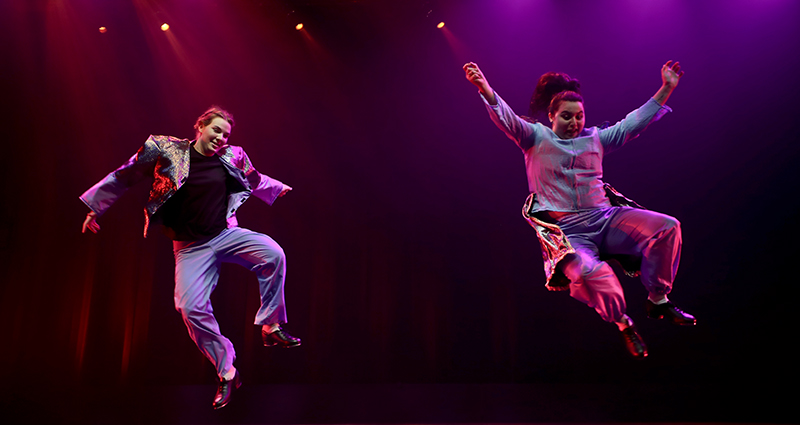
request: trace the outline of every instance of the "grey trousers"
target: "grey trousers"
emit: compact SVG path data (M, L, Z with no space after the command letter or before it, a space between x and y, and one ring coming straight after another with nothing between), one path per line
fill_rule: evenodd
M175 285L174 300L176 309L180 312L187 327L190 336L200 350L214 365L220 378L230 369L235 359L235 353L232 343L220 333L219 325L214 317L210 297L218 282L220 266L223 261L242 265L257 274L261 303L255 319L255 325L283 323L287 320L284 301L285 257L282 248L269 236L239 227L226 229L211 239L191 242L173 241L175 264Z
M559 263L559 267L570 280L570 296L594 308L605 321L617 321L621 319L626 307L623 290L612 268L599 257L609 255L621 255L641 257L641 280L649 293L666 294L671 291L679 263L681 246L681 236L680 223L673 217L647 210L624 207L607 207L568 215L557 222L576 252L567 256Z

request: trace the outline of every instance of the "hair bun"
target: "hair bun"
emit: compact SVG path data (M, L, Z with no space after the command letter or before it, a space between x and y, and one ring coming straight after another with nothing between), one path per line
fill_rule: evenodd
M576 79L570 79L570 80L566 85L566 90L573 91L580 94L580 82Z
M553 72L548 72L540 77L530 102L529 115L538 119L538 115L547 112L554 97L560 93L567 91L571 91L580 95L580 84L579 80L572 78L567 73Z

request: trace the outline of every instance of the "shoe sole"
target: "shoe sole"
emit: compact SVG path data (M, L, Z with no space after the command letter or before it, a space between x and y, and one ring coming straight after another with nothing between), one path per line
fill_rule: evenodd
M666 320L668 320L672 323L681 326L695 326L696 324L696 320L691 322L680 322L669 319ZM656 317L648 315L647 318L655 320L659 320L666 319L666 316L658 316Z
M265 347L275 347L277 346L283 348L292 348L301 346L301 343L294 344L290 345L283 345L275 343L273 344L264 344Z

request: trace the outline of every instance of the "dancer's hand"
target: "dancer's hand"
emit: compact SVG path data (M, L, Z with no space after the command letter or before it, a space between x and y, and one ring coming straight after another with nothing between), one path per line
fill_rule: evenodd
M87 229L93 233L97 233L100 229L100 227L96 220L98 214L91 210L87 215L82 227L82 233L85 233Z
M281 197L285 195L290 191L292 190L292 187L289 186L285 184L283 184L283 188L278 197Z
M494 93L487 80L478 66L478 65L473 62L469 62L463 66L464 72L465 70L467 80L479 88L481 93L490 104L496 104Z
M668 60L662 67L661 72L663 86L664 84L673 88L676 87L680 79L684 73L681 69L679 61L672 63L672 60Z
M680 79L685 72L681 70L680 63L669 60L661 67L662 86L653 97L659 104L664 105L674 89L675 89Z

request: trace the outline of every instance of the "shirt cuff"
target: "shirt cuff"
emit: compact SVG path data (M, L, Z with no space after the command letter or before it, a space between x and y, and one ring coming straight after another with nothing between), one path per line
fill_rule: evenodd
M660 119L668 113L673 111L670 107L666 105L662 105L655 100L652 96L645 105L648 109L653 108L657 109L653 114L654 117L652 121L656 121Z
M493 109L497 109L499 107L500 103L500 98L496 91L493 90L493 92L497 101L498 102L494 105L490 104L484 96L480 90L477 92L485 104L489 107Z

